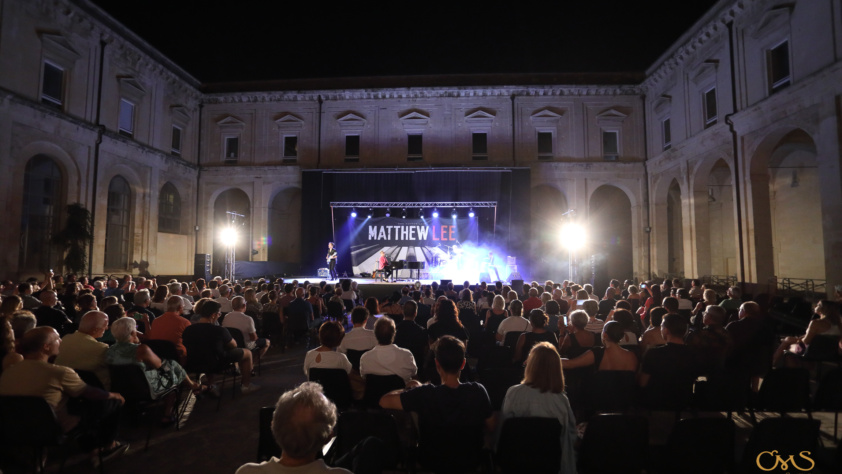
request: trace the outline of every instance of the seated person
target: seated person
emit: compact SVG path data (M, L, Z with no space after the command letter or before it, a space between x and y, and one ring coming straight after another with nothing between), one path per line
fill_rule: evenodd
M233 311L227 314L223 322L222 326L226 328L234 328L239 330L243 335L246 348L253 351L259 349L259 355L262 357L270 347L269 341L264 338L258 338L254 320L255 319L245 314L246 304L244 297L237 296L232 301L232 305Z
M506 304L505 298L501 295L494 295L491 306L486 312L484 316L485 318L484 329L489 332L496 334L499 328L499 325L509 316L508 312L505 308Z
M138 365L143 368L153 399L157 399L162 394L174 387L182 384L197 394L201 392L202 386L199 382L195 382L190 379L183 368L175 361L160 358L146 345L140 343L137 333L137 324L134 318L120 318L112 324L112 332L117 342L106 350L105 362L110 365ZM171 392L165 401L163 424L170 424L176 421L172 415L177 396L177 392Z
M184 329L183 336L183 341L187 351L187 367L198 372L213 372L228 363L234 362L238 363L242 378L241 392L246 395L259 389L259 385L250 383L253 364L251 352L237 347L228 330L215 324L219 317L221 305L215 301L207 300L201 306L198 321ZM218 388L211 384L211 394L218 395ZM207 374L209 383L213 384L213 375Z
M366 322L370 315L367 309L361 306L356 306L351 313L351 321L354 327L343 337L338 349L342 354L347 353L348 350L367 351L371 349L377 345L377 340L372 330L365 329Z
M72 368L52 364L48 361L60 353L61 338L53 327L38 327L28 331L20 341L19 350L25 359L5 370L0 377L0 395L9 396L27 396L44 398L53 409L58 421L65 433L76 427L86 433L80 440L83 449L90 450L92 462L98 466L100 453L103 460L124 453L130 446L116 441L120 416L120 410L125 400L120 394L106 391L87 385ZM68 413L67 406L69 398L85 398L86 404L81 417Z
M540 309L533 309L529 314L529 319L531 327L531 331L520 334L513 352L513 361L522 364L525 362L526 356L534 345L540 342L548 342L557 348L558 344L558 339L555 333L544 328L548 321L547 315Z
M16 351L15 337L13 328L9 321L11 317L0 316L0 374L9 367L23 360L23 356Z
M604 320L597 318L599 307L599 305L597 301L586 299L582 304L580 308L586 312L589 318L589 320L586 326L586 330L597 334L601 332L604 324Z
M796 337L792 336L784 338L773 356L773 364L779 365L783 362L782 357L786 350L795 355L803 354L816 337L832 337L839 339L842 334L842 321L840 317L840 306L838 302L827 300L822 300L815 306L815 312L819 317L810 321L804 336ZM801 366L803 360L792 357L787 357L786 364L793 366Z
M506 319L501 322L498 328L496 337L498 341L503 342L508 332L515 331L518 333L529 331L531 328L530 322L522 316L523 304L520 300L514 300L509 304L509 309L511 313Z
M561 473L576 473L575 451L574 447L579 438L574 415L565 391L565 384L561 361L554 345L547 342L539 342L531 348L527 358L524 378L521 384L510 387L506 393L500 414L500 427L507 418L529 417L556 418L562 426L561 435Z
M665 345L666 343L662 335L661 328L662 319L667 314L667 310L662 307L659 306L650 308L650 325L641 337L640 341L641 351L642 355L652 347Z
M597 343L595 334L585 329L589 320L588 314L583 310L576 310L571 313L569 317L569 323L565 328L563 325L563 319L559 319L559 334L563 336L559 352L566 357L570 356L574 357L579 355Z
M301 472L302 473L319 473L352 474L349 470L328 467L320 457L323 447L332 438L338 417L336 406L324 396L321 385L313 382L305 382L298 387L284 393L279 399L276 405L271 426L273 435L282 452L281 456L259 464L249 463L241 466L235 474L260 474Z
M493 424L491 403L485 388L479 383L460 383L460 374L466 363L464 343L452 336L446 335L440 338L433 347L436 368L441 378L441 385L421 384L415 381L409 383L406 390L397 390L384 395L379 402L382 408L415 412L418 416L419 432L419 458L423 464L430 464L432 468L471 469L478 465L484 440L484 431L491 429ZM453 440L439 438L440 433L452 434Z
M177 296L171 296L166 301L166 312L154 320L151 325L151 329L146 335L148 339L165 340L172 342L176 347L182 362L186 360L187 350L183 343L183 333L185 329L191 325L190 321L182 316L183 306L183 299Z
M422 365L428 346L427 330L415 322L419 306L417 302L411 300L404 304L404 319L396 324L396 331L394 343L398 346L408 350L413 353L417 367Z
M74 330L73 323L64 311L55 307L58 301L56 293L50 290L45 290L40 292L40 298L41 304L34 312L39 326L47 326L52 327L58 331L61 336L68 334Z
M692 385L698 374L695 358L690 348L685 345L684 339L688 326L686 319L678 314L668 314L663 317L661 328L661 333L667 345L650 348L644 357L638 379L638 385L644 389L644 399L651 408L662 408L685 404L692 393Z
M686 344L693 349L697 359L697 366L702 374L710 374L715 372L723 366L731 346L730 334L723 328L727 316L724 308L716 305L711 305L700 315L704 326L699 329L691 330L685 339Z
M345 336L344 327L338 321L327 321L320 326L319 331L319 336L320 346L315 349L308 351L305 357L303 368L305 375L309 375L310 368L342 369L350 373L352 366L346 355L336 350Z
M628 309L618 309L613 312L612 316L613 320L619 322L624 331L624 336L620 344L623 345L638 345L638 336L634 331L636 328L633 314Z
M638 361L634 353L621 347L620 343L625 333L620 323L616 321L610 321L604 325L602 333L602 347L595 347L579 356L573 359L563 359L563 369L571 369L594 366L595 370L618 370L637 371Z
M89 311L82 316L77 331L63 337L61 351L55 360L55 364L71 368L75 370L83 370L93 372L106 389L110 387L110 377L106 359L107 344L97 341L109 327L109 318L105 313L98 311Z
M394 321L390 318L380 318L375 325L374 333L378 343L373 349L362 355L360 363L360 375L365 378L368 374L377 375L397 375L407 382L417 374L417 367L413 355L409 350L401 348L394 344L396 328Z
M468 341L468 333L459 319L456 304L453 300L443 299L438 304L438 308L435 319L437 321L428 328L428 339L431 344L444 335L449 335L461 340L466 346Z

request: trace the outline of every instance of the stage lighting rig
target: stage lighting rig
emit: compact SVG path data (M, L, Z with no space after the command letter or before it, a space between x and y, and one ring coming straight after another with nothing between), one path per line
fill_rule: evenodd
M424 211L423 209L419 209L419 217L420 219L424 219L425 217Z
M473 208L472 207L469 211L469 214L468 214L470 218L474 218L475 216L475 212Z
M451 212L451 217L452 219L456 219L458 215L456 210L454 207Z
M369 207L367 215L368 218L372 218L373 216L373 209Z
M406 219L407 215L407 212L405 208L403 208L401 213L401 217L404 219Z
M350 216L353 218L355 218L357 217L357 213L355 209L352 209Z
M434 209L432 215L433 218L437 218L439 217L439 213L437 209Z
M390 208L387 208L386 211L385 216L387 217L391 217L391 213Z

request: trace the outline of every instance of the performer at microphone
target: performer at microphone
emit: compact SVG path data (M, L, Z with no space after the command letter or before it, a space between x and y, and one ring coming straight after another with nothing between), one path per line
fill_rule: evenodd
M336 264L338 255L337 251L334 247L334 243L329 241L328 246L329 249L326 258L327 262L329 265L330 279L334 280L338 279L338 275L335 269Z
M498 269L494 263L494 257L493 252L489 252L488 257L486 260L486 271L490 277L492 270L496 276L496 281L501 281L500 278Z

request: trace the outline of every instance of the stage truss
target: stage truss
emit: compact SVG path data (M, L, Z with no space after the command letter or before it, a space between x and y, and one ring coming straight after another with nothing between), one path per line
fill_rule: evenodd
M403 201L381 202L353 201L344 201L340 202L330 202L331 208L411 208L415 209L424 208L496 208L498 203L495 201L476 201L446 202L407 202Z

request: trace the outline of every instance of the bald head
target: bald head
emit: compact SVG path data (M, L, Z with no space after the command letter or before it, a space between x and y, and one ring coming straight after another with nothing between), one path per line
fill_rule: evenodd
M108 327L108 317L104 312L98 311L89 311L83 315L79 324L78 332L90 335L96 338L101 336Z
M296 298L304 298L305 294L305 289L302 287L300 287L296 289L295 294Z
M51 327L47 326L43 326L33 328L25 333L18 346L18 350L25 356L33 356L42 354L47 355L52 355L50 346L60 338L57 331Z
M40 300L43 306L52 307L56 305L57 301L57 296L55 292L47 290L40 292Z

